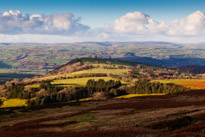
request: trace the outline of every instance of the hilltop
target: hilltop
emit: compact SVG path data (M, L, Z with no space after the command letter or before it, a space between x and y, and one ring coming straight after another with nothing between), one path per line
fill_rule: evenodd
M169 94L173 92L179 92L187 89L180 86L174 85L169 85L152 82L150 82L154 80L173 79L183 79L198 78L189 73L183 73L176 70L163 67L155 66L148 65L134 62L117 60L110 59L94 58L81 58L79 59L75 59L49 72L43 76L30 78L26 78L20 81L16 79L6 83L0 87L0 95L8 99L11 98L29 99L31 101L29 105L40 105L40 104L57 102L66 101L71 101L76 99L89 98L93 96L97 92L102 92L102 96L112 97L132 93L148 94L155 93L164 93ZM31 99L35 97L35 100ZM137 89L140 87L140 90Z

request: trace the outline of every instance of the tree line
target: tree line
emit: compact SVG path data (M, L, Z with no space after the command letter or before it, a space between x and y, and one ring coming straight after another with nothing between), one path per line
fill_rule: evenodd
M41 89L43 89L48 92L47 93L46 95L42 95L36 96L35 100L31 101L29 101L29 105L34 106L42 105L45 104L50 103L67 101L76 100L83 98L91 97L95 92L99 92L100 91L104 92L108 95L110 90L114 88L117 88L121 86L121 82L119 81L112 80L106 81L103 79L96 80L90 79L89 81L88 79L86 86L84 87L76 87L74 88L70 87L62 89L63 88L52 88L52 85L48 82L41 83L40 88Z
M106 93L107 96L118 96L122 94L142 94L161 93L172 94L182 92L188 90L188 88L173 84L165 84L157 82L150 82L149 80L143 79L137 81L131 86L122 86L125 88L120 88L122 84L121 83L120 81L111 80L107 81L103 79L96 80L92 79L91 79L87 81L86 86L82 87L59 87L55 85L52 85L49 80L43 81L40 84L39 88L32 88L29 90L26 89L26 85L24 85L20 84L20 85L13 83L9 86L5 87L7 90L9 94L9 98L15 98L28 99L28 105L33 106L43 105L46 104L50 103L67 101L76 100L83 98L91 97L94 93L98 92L102 92Z
M145 79L141 79L141 80L136 81L134 85L134 86L124 88L126 89L124 90L128 93L133 94L146 94L157 93L161 93L172 94L187 91L185 90L189 90L190 89L179 85L178 85L170 83L169 84L165 84L157 82L150 82L150 81Z

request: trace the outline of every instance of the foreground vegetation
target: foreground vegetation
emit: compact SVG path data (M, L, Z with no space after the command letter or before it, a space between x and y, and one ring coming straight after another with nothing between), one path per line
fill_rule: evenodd
M204 118L205 114L204 112L205 98L205 92L201 90L194 91L189 91L177 94L178 95L148 96L143 96L131 98L113 99L109 99L105 101L89 101L81 102L77 101L69 103L62 102L29 108L4 108L0 109L0 137L54 137L58 136L63 137L77 137L81 136L86 137L123 137L146 136L158 137L161 136L171 137L176 136L182 136L187 137L191 135L194 136L204 136L204 128L205 122Z

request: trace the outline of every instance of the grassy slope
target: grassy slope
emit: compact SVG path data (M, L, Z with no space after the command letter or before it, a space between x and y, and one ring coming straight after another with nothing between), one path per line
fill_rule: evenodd
M116 75L120 75L127 74L129 70L127 69L104 69L101 67L97 68L93 68L88 70L84 70L72 73L72 75L70 76L78 74L91 73L96 73L109 74L110 73Z
M50 83L56 86L69 87L69 86L78 87L85 86L88 80L91 79L97 80L102 79L104 79L105 81L114 80L118 80L110 77L91 77L75 78L73 77L83 75L100 73L105 74L111 74L120 76L125 75L127 74L129 70L128 68L118 69L118 65L128 66L129 65L133 65L128 62L122 61L112 61L112 63L111 65L105 64L106 62L106 60L100 59L98 59L98 64L94 64L96 60L97 59L82 59L82 62L84 62L92 64L94 68L93 68L86 70L79 71L68 74L61 75L57 75L44 77L39 78L39 80L44 80L57 78L63 76L67 76L72 77L74 78L68 79L54 80ZM11 107L26 106L27 99L9 99L8 100L4 100L4 102L2 106L0 107L4 108L7 107ZM39 83L35 83L31 85L27 85L26 87L37 88L39 88L40 84ZM116 64L116 69L106 69L103 67L113 67L113 64ZM122 81L121 80L122 84L127 84L126 82ZM84 100L79 100L82 101L86 101Z
M88 77L86 78L79 78L69 79L55 80L52 82L51 83L51 84L56 85L62 85L73 86L77 85L78 86L86 86L87 81L91 79L92 79L96 80L103 79L106 81L113 80L117 80L110 77ZM125 84L125 82L123 82L121 83Z
M56 86L68 87L71 86L76 87L85 86L88 80L91 79L99 80L100 79L104 79L105 81L112 80L118 80L110 77L86 77L88 76L81 78L73 78L76 76L91 74L98 73L107 74L111 73L118 76L127 75L129 70L129 67L137 64L131 64L131 62L121 61L109 61L113 63L110 65L105 63L108 61L103 59L98 59L97 58L98 62L96 65L96 59L87 59L85 58L81 60L84 62L92 64L94 68L89 69L87 70L83 70L75 72L68 74L60 75L56 75L38 78L41 80L52 79L57 78L63 76L65 76L74 77L69 79L54 80L50 83ZM10 100L8 100L4 101L4 103L2 107L10 107L21 106L25 106L26 100L12 99ZM188 83L187 80L163 80L157 82L168 83L174 82L173 83L179 84L183 83L183 82L187 84ZM130 98L139 96L138 94L129 94L131 95L127 95L119 97L120 98ZM27 85L27 87L36 88L37 88L41 85L39 83L35 83L31 85ZM203 85L205 81L194 80L190 80L190 81L193 85L193 82L202 82ZM119 65L122 65L126 68L118 69ZM112 67L115 69L106 69L103 67ZM127 84L126 82L122 81L121 80L122 84ZM154 95L165 95L163 94L151 94ZM140 96L147 96L147 94L142 95L142 93Z

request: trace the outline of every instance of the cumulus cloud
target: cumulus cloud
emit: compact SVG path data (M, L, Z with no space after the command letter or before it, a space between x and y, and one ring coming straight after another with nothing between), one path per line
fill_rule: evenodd
M134 12L132 13L127 13L127 14L123 16L118 19L116 19L113 25L105 25L105 29L108 30L112 30L117 33L128 34L136 35L141 34L146 34L159 33L163 33L165 32L167 28L167 24L164 22L162 22L160 23L152 19L149 15L139 12Z
M90 28L87 26L80 23L80 18L75 18L74 15L70 14L71 13L59 14L46 15L42 15L34 14L36 15L23 14L18 10L14 11L10 10L10 11L0 14L0 33L5 34L52 34L67 35L71 35L89 30Z
M69 13L61 14L43 15L36 14L32 15L26 14L22 14L19 10L14 11L10 10L0 14L0 42L44 42L45 38L47 41L45 42L66 42L89 41L165 41L190 42L192 41L197 42L204 41L205 31L205 15L202 11L197 11L189 15L183 19L177 20L170 23L162 22L164 21L159 22L153 19L148 15L144 13L138 12L131 12L124 15L114 21L112 25L105 24L103 28L92 29L88 26L80 23L80 18L75 18L75 16Z
M135 35L154 34L158 35L177 36L192 36L205 35L205 16L204 12L196 11L185 18L180 20L176 20L168 24L162 21L163 22L158 22L153 19L148 15L140 12L134 12L125 14L127 15L122 16L118 19L116 19L113 25L105 25L104 27L108 32L111 31L114 33L122 34Z
M173 21L169 26L169 28L167 32L168 35L176 35L189 36L204 35L205 33L205 15L204 13L200 11L197 11L193 13L188 16L184 19L178 20Z

